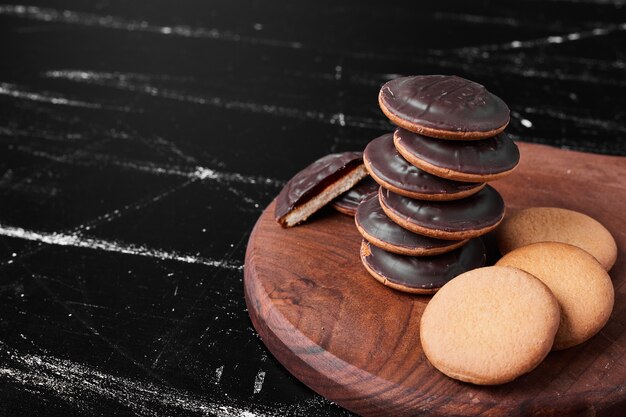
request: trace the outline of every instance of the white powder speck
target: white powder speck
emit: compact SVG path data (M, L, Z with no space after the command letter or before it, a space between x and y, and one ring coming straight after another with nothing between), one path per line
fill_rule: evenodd
M261 370L259 370L255 378L254 385L253 394L258 394L262 389L265 378L266 372Z

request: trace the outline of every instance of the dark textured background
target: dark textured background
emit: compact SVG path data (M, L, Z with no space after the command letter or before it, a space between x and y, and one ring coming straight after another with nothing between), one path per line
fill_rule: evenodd
M509 132L520 140L607 154L626 155L626 3L622 0L534 0L405 2L319 1L67 1L0 4L0 416L218 416L222 417L345 416L350 414L317 396L286 373L267 352L251 327L243 300L242 267L246 241L257 217L291 175L319 156L335 151L362 149L369 140L390 129L376 105L379 85L400 74L456 74L482 83L506 101L513 112Z

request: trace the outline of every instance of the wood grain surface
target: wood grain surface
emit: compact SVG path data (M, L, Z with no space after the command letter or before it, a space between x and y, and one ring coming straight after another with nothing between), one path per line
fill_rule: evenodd
M359 261L360 237L350 217L325 209L302 226L283 230L273 219L273 203L261 215L249 240L245 264L245 297L254 327L275 357L295 376L318 393L354 412L366 416L622 416L626 407L626 229L626 158L603 156L560 150L544 146L519 143L522 154L520 166L511 176L493 184L503 195L509 210L533 206L555 206L581 211L597 219L607 227L616 239L619 251L617 262L610 272L616 291L615 307L610 320L602 331L586 343L564 351L551 353L537 369L508 384L492 387L481 387L459 382L446 377L431 366L424 355L419 342L419 319L430 297L405 294L386 288L369 276Z

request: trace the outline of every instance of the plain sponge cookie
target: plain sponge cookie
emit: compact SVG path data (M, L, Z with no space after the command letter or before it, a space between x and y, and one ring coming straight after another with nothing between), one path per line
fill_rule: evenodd
M515 267L528 272L544 282L557 298L561 308L561 323L555 339L554 350L564 349L582 343L597 333L607 322L613 309L614 299L614 288L608 274L595 258L582 249L568 244L556 242L541 242L519 248L509 253L499 260L495 265Z
M425 353L432 365L450 377L475 384L488 385L508 382L534 369L550 351L559 325L560 312L558 302L546 285L528 273L515 268L495 266L476 269L460 275L442 287L434 296L425 309L421 321L420 338Z
M585 250L595 257L606 270L610 270L616 261L617 253L616 242L608 230L601 224L587 215L574 211L560 208L544 207L538 207L522 210L506 217L496 232L499 249L503 255L519 247L538 242L551 241L567 243Z

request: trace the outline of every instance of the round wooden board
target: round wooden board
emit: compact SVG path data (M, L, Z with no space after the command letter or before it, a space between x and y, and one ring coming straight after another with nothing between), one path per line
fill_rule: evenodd
M533 371L508 384L491 387L475 386L450 379L433 368L424 356L419 339L419 319L430 297L409 295L387 288L369 276L359 261L360 237L351 218L326 208L304 224L290 229L283 229L273 220L273 203L261 215L249 240L246 256L244 285L247 305L254 326L273 355L296 377L321 395L358 414L365 416L620 416L626 415L626 253L626 158L600 156L520 143L522 162L511 176L492 184L502 193L509 210L533 206L555 206L585 212L603 223L616 238L619 251L617 263L610 272L616 291L615 307L610 320L601 332L584 344L561 352L553 352Z

